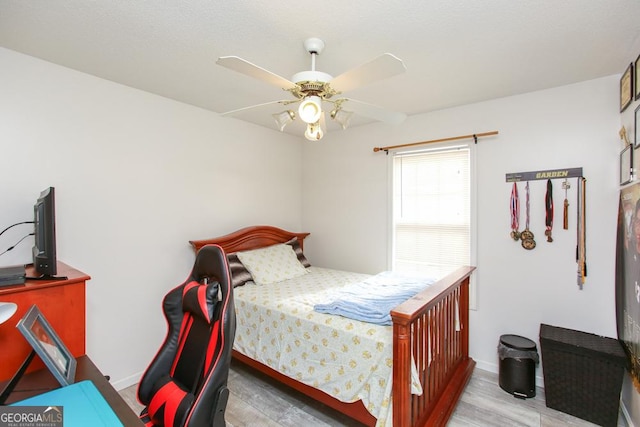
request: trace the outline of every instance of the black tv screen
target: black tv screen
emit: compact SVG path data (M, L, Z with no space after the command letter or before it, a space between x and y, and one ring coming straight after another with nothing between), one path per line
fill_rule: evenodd
M53 187L43 190L34 206L34 244L32 252L35 271L44 277L54 276L57 272L56 245L55 216L55 192Z

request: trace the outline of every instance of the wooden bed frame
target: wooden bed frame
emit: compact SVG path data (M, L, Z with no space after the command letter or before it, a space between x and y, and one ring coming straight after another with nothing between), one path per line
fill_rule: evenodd
M444 426L451 415L473 371L476 362L468 356L469 330L469 278L475 267L461 267L414 297L397 306L391 313L393 324L393 427L434 426ZM249 250L285 242L297 236L301 248L308 233L294 233L270 226L251 226L218 238L189 241L196 251L206 244L218 244L228 253ZM377 420L367 411L362 402L344 403L321 391L284 375L234 350L234 358L307 395L369 426L374 426ZM417 368L424 392L421 396L411 395L410 387L412 355Z

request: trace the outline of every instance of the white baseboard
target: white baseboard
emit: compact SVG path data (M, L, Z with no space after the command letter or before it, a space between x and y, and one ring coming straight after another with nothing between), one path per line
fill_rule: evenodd
M624 418L628 427L634 427L634 424L628 411L622 400L620 402L620 407Z
M118 391L119 391L126 388L131 386L139 382L143 374L143 372L139 372L123 379L113 382L110 384Z

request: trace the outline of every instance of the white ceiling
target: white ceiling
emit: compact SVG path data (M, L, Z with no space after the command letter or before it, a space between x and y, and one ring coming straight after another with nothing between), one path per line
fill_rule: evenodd
M310 69L310 58L302 43L308 37L322 38L327 46L317 60L316 69L336 76L387 51L404 60L408 72L347 93L349 97L410 115L622 73L639 52L631 51L640 36L640 0L326 0L322 1L212 0L92 0L0 0L0 46L109 80L220 113L260 103L284 99L291 95L277 88L214 64L219 56L236 55L288 79L296 72ZM283 107L270 109L257 109L238 118L276 129L270 114ZM367 120L358 119L352 125L364 124ZM300 132L293 125L285 131Z

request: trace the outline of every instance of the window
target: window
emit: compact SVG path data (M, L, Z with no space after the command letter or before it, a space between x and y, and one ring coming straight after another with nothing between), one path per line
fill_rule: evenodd
M475 244L472 231L474 209L471 201L475 199L472 176L472 145L457 145L411 152L398 152L393 155L392 178L393 183L392 266L393 271L442 276L462 265L470 265L475 259L473 248Z

